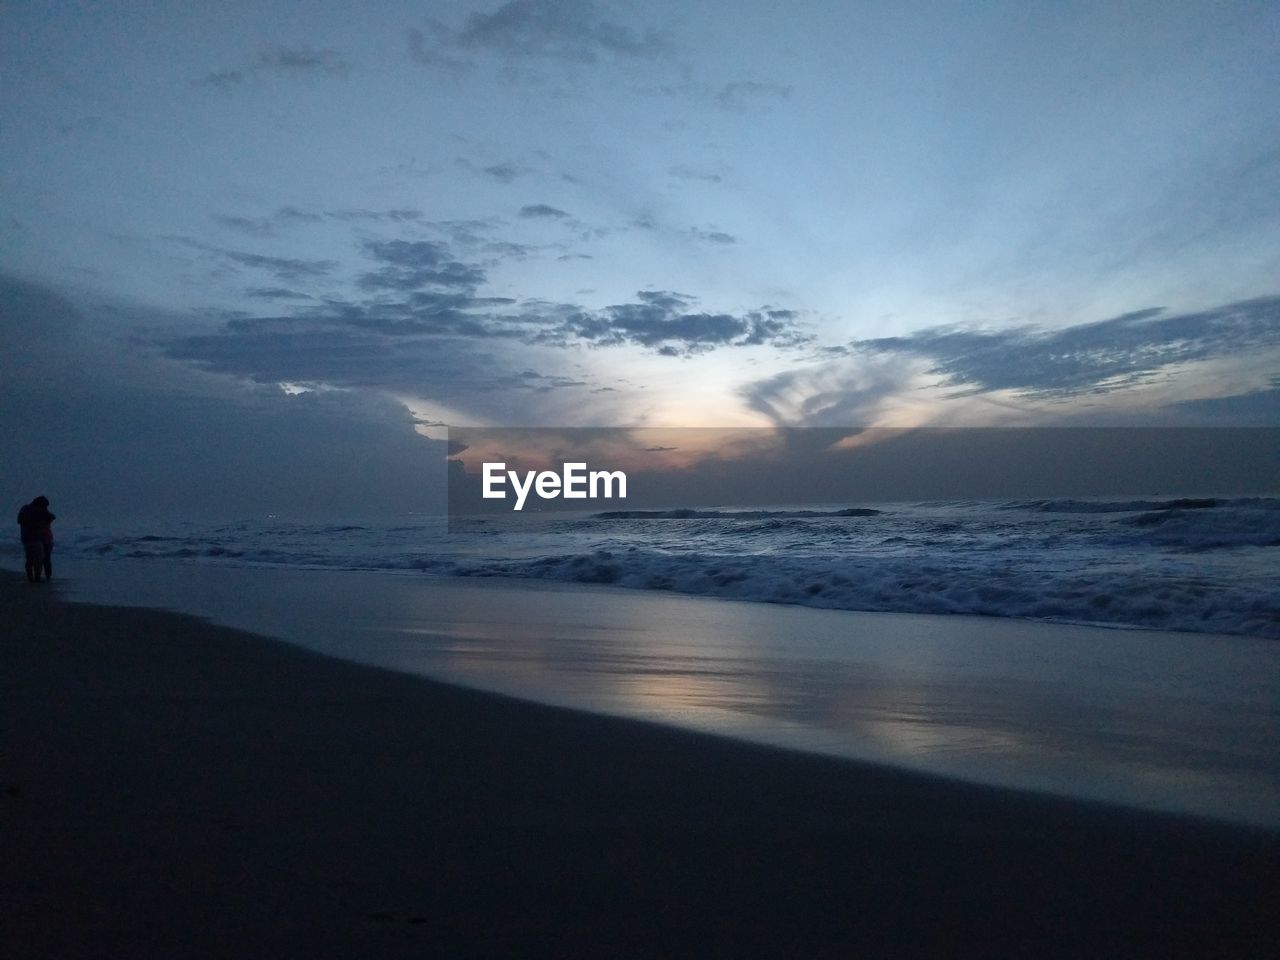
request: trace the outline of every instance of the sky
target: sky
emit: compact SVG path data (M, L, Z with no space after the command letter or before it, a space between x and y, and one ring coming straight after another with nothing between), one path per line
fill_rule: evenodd
M335 511L358 500L393 513L413 508L438 456L439 425L638 427L1280 425L1280 7L1273 3L1102 3L596 2L592 0L378 3L231 1L216 4L25 2L0 4L0 425L6 494L48 487L110 512L143 502L232 512L263 500Z

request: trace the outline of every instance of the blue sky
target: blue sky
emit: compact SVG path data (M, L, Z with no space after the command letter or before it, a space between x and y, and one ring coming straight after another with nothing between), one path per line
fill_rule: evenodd
M130 388L197 390L211 404L283 405L309 393L399 432L410 417L459 423L573 425L1280 423L1280 9L1271 3L597 3L590 0L515 0L509 3L13 3L4 5L0 253L10 337L29 336L21 304L64 302L77 324L41 328L49 347L6 362L37 383L47 352L75 355L107 397L127 356Z

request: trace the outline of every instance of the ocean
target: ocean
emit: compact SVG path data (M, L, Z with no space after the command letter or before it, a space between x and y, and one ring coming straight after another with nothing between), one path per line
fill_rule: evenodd
M273 516L227 523L157 522L72 527L59 521L57 556L208 565L374 571L408 576L529 578L844 610L973 615L1129 628L1216 633L1280 639L1280 499L1205 497L1167 500L1010 500L597 512L455 518L411 517L388 520L313 524Z

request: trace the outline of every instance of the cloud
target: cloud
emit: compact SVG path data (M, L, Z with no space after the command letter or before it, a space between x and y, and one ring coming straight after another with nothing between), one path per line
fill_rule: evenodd
M454 286L456 270L474 269L451 260L439 244L396 242L368 245L388 266L364 283L376 296L365 301L330 299L275 316L229 316L217 332L171 338L160 344L168 356L220 372L267 383L288 382L324 383L341 387L371 387L464 404L475 403L477 391L582 386L586 381L549 374L543 381L511 380L512 359L535 347L548 356L565 355L565 348L638 346L666 356L682 357L715 349L769 345L783 349L808 343L792 311L764 308L739 315L696 311L693 298L667 291L640 291L635 300L594 311L572 304L476 297L470 275Z
M324 216L332 220L344 222L362 221L397 223L417 222L423 220L424 212L415 208L393 208L384 210L352 209L325 211Z
M471 13L457 30L432 19L426 31L410 31L410 54L417 62L459 70L472 66L469 55L496 56L508 61L545 61L590 65L603 60L644 60L665 57L675 48L669 33L652 29L636 29L607 17L599 6L589 0L511 0L490 12Z
M261 70L290 73L313 73L345 78L352 66L340 55L332 49L315 50L305 45L294 48L285 47L280 45L268 45L260 50L254 62L254 68Z
M520 260L528 258L536 249L529 245L505 241L492 241L483 244L481 250L485 253L491 254L497 257L514 260Z
M849 346L854 353L919 357L929 362L929 372L941 377L943 385L962 391L1010 390L1029 397L1061 398L1126 389L1147 381L1174 365L1259 349L1275 349L1280 342L1280 295L1239 302L1197 312L1167 315L1159 308L1133 312L1099 322L1046 332L1026 327L995 332L949 327L930 328L907 336L853 341Z
M697 169L684 165L677 165L669 168L669 174L678 179L690 181L698 181L718 184L722 182L724 178L721 174L711 171Z
M393 389L406 387L415 375L431 373L431 364L417 362L397 349L394 341L379 336L377 330L326 329L324 325L301 318L260 318L228 324L224 333L178 337L165 344L166 355L176 359L194 361L203 369L266 383L291 382L322 383L343 387L381 387Z
M636 345L652 349L665 356L687 356L719 347L770 345L777 347L799 346L810 339L796 327L796 314L792 311L763 308L740 315L691 311L692 298L669 291L640 291L636 302L609 306L600 311L575 313L552 335L567 335L597 346Z
M560 369L582 348L640 348L663 356L684 357L713 350L769 345L783 350L810 342L794 312L768 307L734 313L705 310L690 296L667 290L642 290L631 300L596 309L573 303L482 295L488 276L483 256L523 258L531 248L490 239L494 224L489 221L420 221L417 226L449 234L453 239L363 239L358 247L368 262L345 294L328 287L322 297L296 281L329 274L332 262L298 260L210 247L197 241L185 241L230 262L275 273L280 283L249 288L250 297L278 304L275 312L253 315L229 312L215 329L153 341L166 357L207 370L265 384L298 383L382 391L446 403L451 409L488 410L488 416L519 417L527 413L513 397L536 392L545 396L595 386ZM544 357L537 379L527 375L531 358Z
M701 241L722 245L731 245L737 242L735 237L730 234L720 231L708 231L697 228L693 228L689 231L693 237Z
M302 383L420 398L450 411L490 422L562 422L580 411L581 398L591 385L584 377L571 375L567 365L576 361L574 353L498 335L490 336L480 320L444 310L437 324L425 313L406 323L370 304L367 308L327 312L322 306L301 316L242 318L227 323L216 333L172 338L159 344L169 358L205 371L272 386L282 383Z
M504 183L510 183L526 170L510 162L506 162L482 167L481 171L497 181Z
M0 477L0 488L14 504L31 498L31 489L46 490L72 525L136 516L151 522L162 516L242 518L273 513L294 517L400 513L437 508L443 489L443 445L417 436L409 410L375 392L345 391L311 392L290 396L274 385L261 387L205 374L154 354L126 331L102 323L103 310L82 311L52 289L0 276L0 460L9 466Z
M530 168L508 161L481 166L464 157L457 158L457 164L465 169L489 178L500 183L509 184L521 176L530 172Z
M530 390L544 393L559 389L575 387L583 387L588 385L586 381L565 376L546 375L530 370L525 370L501 379L502 384L518 389Z
M521 207L518 215L522 218L529 219L547 218L554 219L568 218L570 215L565 211L546 204L535 204Z
M310 211L291 206L282 206L270 215L253 217L236 215L218 215L215 219L224 226L255 237L276 237L281 230L302 225L318 224L326 221L343 222L359 222L409 223L422 221L424 215L421 210L413 208L401 208L382 210L358 209L346 209L322 211Z
M468 219L466 220L448 220L424 222L423 226L436 231L449 238L451 242L464 247L482 247L492 242L494 233L505 223L497 219Z
M866 358L861 363L826 363L796 370L789 370L743 387L741 394L748 407L762 414L775 424L787 426L826 427L869 425L876 423L885 402L907 389L919 365L903 357Z
M217 216L217 221L223 225L243 233L257 237L276 237L275 225L267 218L256 218L236 216Z
M364 290L412 291L427 287L452 288L469 293L485 280L484 270L451 258L447 245L431 241L388 240L384 241L365 241L364 252L383 265L380 269L365 273L357 280L357 286Z
M311 295L297 291L284 288L254 288L246 291L246 295L255 299L274 300L288 300L292 299L309 300L314 299Z
M710 105L727 112L744 113L750 111L759 112L791 98L794 89L790 86L771 82L745 80L718 84L688 79L693 69L687 65L683 71L685 79L677 82L659 84L645 88L648 93L660 96L687 100L699 105ZM667 129L685 129L685 121L673 120L667 123Z
M1091 422L1122 422L1275 424L1280 384L1222 397L1223 380L1237 370L1241 384L1256 383L1255 369L1271 355L1280 364L1280 298L1273 295L1188 313L1168 314L1159 308L1136 311L1098 322L1051 331L1025 327L994 331L947 327L928 328L906 336L852 341L843 351L818 350L824 361L746 385L741 394L749 407L779 424L814 426L866 425L883 422L883 416L967 422L1085 419ZM1124 392L1159 383L1158 391L1123 397ZM1214 364L1195 374L1188 367L1206 362Z
M241 85L252 77L268 74L303 76L307 75L345 78L352 70L351 64L336 51L329 49L315 50L309 46L289 47L277 44L268 44L260 48L247 67L211 72L191 82L198 86L211 86L219 89L228 90Z
M293 282L327 277L338 264L331 260L290 258L265 255L214 246L188 237L169 237L174 241L238 265L270 272L280 281Z
M309 260L269 256L230 250L219 250L220 255L236 263L252 268L265 270L272 273L280 280L293 281L326 277L337 265L335 261L325 260Z
M226 70L211 72L202 77L192 81L193 86L209 86L226 91L233 89L243 83L246 78L245 72L240 70Z
M764 101L777 101L790 99L792 92L791 86L747 80L726 84L717 91L714 98L717 105L727 110L740 110L748 106Z

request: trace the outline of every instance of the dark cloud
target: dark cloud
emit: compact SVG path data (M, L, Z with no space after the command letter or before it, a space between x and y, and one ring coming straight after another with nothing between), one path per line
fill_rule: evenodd
M500 183L510 183L522 174L528 171L522 166L517 166L508 162L507 164L491 164L487 166L481 166L480 172Z
M714 98L717 105L723 108L734 110L764 101L788 100L793 92L791 87L777 84L752 81L741 81L724 85L717 92Z
M276 237L281 229L307 224L315 224L327 221L348 222L365 221L369 222L400 223L421 222L424 214L419 209L407 208L382 210L354 209L333 210L316 212L284 205L270 215L254 217L223 215L216 216L217 221L225 226L253 236Z
M352 66L340 55L332 49L315 50L305 45L294 48L277 45L268 45L260 50L254 62L255 69L292 73L312 73L340 77L346 77Z
M309 260L268 256L238 251L224 250L220 254L233 262L252 268L265 270L272 273L280 280L293 281L326 277L337 265L335 261L323 260Z
M1172 377L1181 366L1205 360L1241 360L1260 353L1280 357L1280 296L1249 300L1202 311L1172 314L1154 308L1051 332L1026 327L1000 331L977 331L954 327L929 328L907 336L856 341L841 350L818 350L825 362L785 372L747 386L741 393L749 406L779 424L813 426L857 425L875 421L885 402L918 388L921 374L939 378L952 397L981 396L985 403L1004 403L989 393L1005 390L1027 400L1061 400L1114 393L1163 377ZM1279 421L1280 381L1271 388L1233 396L1183 400L1144 414L1148 422L1273 425ZM1101 406L1089 414L1096 421L1108 414Z
M318 222L324 217L320 214L291 206L283 206L276 211L273 218L276 223L287 225Z
M677 311L687 307L697 301L691 296L670 291L639 291L636 296L641 303L659 308L668 311Z
M193 363L209 371L266 383L305 383L406 393L472 409L486 390L510 396L512 391L552 392L589 387L588 382L553 371L535 376L509 360L535 348L548 357L566 358L566 348L633 346L675 358L726 347L769 345L785 349L808 342L792 311L764 308L739 314L699 310L694 298L667 290L642 290L630 301L595 310L571 303L478 295L488 276L473 255L525 256L530 248L486 239L494 226L486 220L423 224L464 239L454 244L441 240L364 240L359 247L373 265L355 278L355 295L317 299L290 283L252 289L250 295L264 300L299 303L274 315L228 314L219 330L165 340L158 345L169 358ZM238 264L273 270L282 279L323 275L333 266L326 261L298 261L209 247L189 242ZM456 253L458 247L476 246L469 256Z
M452 259L446 245L431 241L390 240L386 241L367 241L364 245L365 252L374 259L384 264L380 269L363 274L356 283L362 290L414 291L424 287L446 287L470 292L485 280L485 273L480 268Z
M579 312L568 319L558 331L597 346L630 344L645 347L667 356L686 356L720 347L770 344L777 347L799 346L810 339L796 327L796 315L791 311L763 309L739 315L690 311L693 299L681 294L664 291L642 291L637 294L638 302L615 305L596 312Z
M555 372L570 356L550 348L533 354L529 345L489 333L481 322L467 329L466 318L446 313L433 331L426 315L416 327L398 326L393 315L380 315L375 305L361 311L352 309L344 318L318 309L302 317L246 318L218 333L174 339L164 344L166 355L209 371L263 384L300 383L416 396L498 421L520 422L542 409L554 417L569 416L570 410L555 415L562 394L566 402L586 389L585 381ZM537 374L522 366L538 355L553 368Z
M223 225L252 236L261 237L275 237L276 233L274 225L269 218L255 218L236 216L217 216L217 221Z
M517 260L527 259L536 249L528 245L504 241L491 241L482 245L481 250L485 253L501 258Z
M443 486L443 445L417 436L408 410L374 392L320 391L289 396L280 390L201 374L156 357L135 340L118 339L50 289L0 276L0 463L0 488L11 503L25 502L33 489L48 491L58 512L73 525L136 516L153 523L160 516L241 518L272 513L294 517L394 513L434 509Z
M684 165L677 165L669 168L669 173L678 179L719 184L723 181L722 175L712 171L700 170Z
M521 374L512 381L507 362L475 360L491 348L505 351L539 348L640 346L666 356L681 357L720 348L769 344L781 348L806 343L791 311L763 309L740 315L695 312L692 298L666 291L641 291L635 301L593 311L575 305L474 297L468 288L401 290L383 285L376 298L365 301L329 300L279 316L230 316L219 332L166 340L162 347L170 357L197 363L207 369L264 382L304 382L405 391L450 402L475 402L468 390L585 387L585 381L551 375L539 380ZM390 270L433 273L449 262L446 252L428 247L385 248Z
M206 370L244 377L263 383L288 382L324 383L341 386L396 385L385 380L389 362L395 359L392 347L373 334L346 330L323 330L312 324L293 324L293 330L269 330L269 318L257 328L247 323L229 324L227 333L178 338L167 344L167 355L176 359L195 361ZM294 318L280 318L287 323Z
M242 84L246 80L245 72L238 70L213 71L202 77L192 81L193 85L200 86L209 86L223 90L230 90Z
M267 271L274 274L279 281L293 282L327 277L337 265L336 261L277 257L218 247L187 237L169 237L174 241L238 265Z
M223 333L187 339L174 346L171 354L181 359L206 361L222 372L233 372L227 349L240 358L242 346L252 340L251 350L280 355L301 353L310 335L317 350L327 337L374 336L394 340L448 337L471 341L497 341L558 348L577 346L639 346L666 356L682 357L718 348L769 345L783 349L809 343L812 338L800 332L795 312L765 307L739 314L697 310L692 297L669 291L639 291L634 301L592 310L570 303L477 296L488 277L485 267L457 256L443 240L365 240L360 247L376 266L355 277L355 288L371 299L330 297L286 315L270 317L228 316ZM241 265L272 271L282 283L276 287L251 288L249 295L266 300L308 299L310 294L293 286L299 281L327 276L335 265L329 261L307 261L215 248L188 239L187 243ZM528 246L486 240L473 232L490 227L488 223L449 222L432 226L453 228L454 233L480 244L478 253L519 260L532 252ZM370 359L362 350L381 354L387 342L358 340L350 343L357 358ZM278 377L284 380L322 380L309 369ZM243 372L254 377L265 375L255 360Z
M693 228L690 232L698 240L711 243L723 245L731 245L737 242L735 237L727 233L720 231L708 231L697 228Z
M1274 349L1280 342L1280 295L1229 304L1205 311L1168 315L1159 309L1144 310L1093 323L1046 332L1027 327L998 331L978 331L952 327L932 328L901 337L853 341L849 346L854 353L921 357L931 363L930 372L943 378L944 385L970 392L1008 390L1030 397L1059 398L1124 389L1149 380L1174 365L1263 348Z
M192 82L200 86L211 86L219 89L228 90L241 85L252 76L270 73L301 76L306 75L319 75L344 78L351 72L351 64L336 51L329 49L316 50L306 45L291 47L275 44L262 46L249 65L243 68L212 72Z
M521 176L532 172L531 168L525 167L509 161L485 165L478 164L464 157L460 157L455 161L458 166L471 172L504 184L510 184Z
M424 215L421 210L412 208L396 208L384 210L353 209L326 211L324 216L333 220L346 222L357 221L371 221L376 222L399 223L417 222L422 220Z
M653 59L668 55L675 46L666 32L652 29L639 30L607 18L599 6L589 0L511 0L490 12L470 14L459 28L453 29L438 21L429 21L427 31L415 30L410 33L410 54L418 62L458 70L471 66L468 55L494 55L510 61L548 61L589 65L603 60Z
M547 218L558 219L567 218L571 216L565 211L546 204L524 205L519 211L519 216L526 219Z
M486 166L481 168L481 172L502 183L510 183L527 170L509 162Z
M787 371L750 384L742 389L741 394L749 408L762 414L775 424L786 426L824 427L860 425L874 422L882 402L906 390L915 367L908 359L899 357L869 358L859 363L829 363Z
M426 222L423 225L449 238L451 242L464 247L480 247L493 242L494 233L504 225L503 221L495 219L470 219L468 220L447 220Z
M292 299L305 300L314 299L311 295L297 291L284 288L255 288L246 291L246 295L255 299L274 300L288 300Z
M517 389L529 390L544 393L559 389L575 387L583 387L588 385L586 381L565 376L547 375L528 370L500 379L502 384Z

